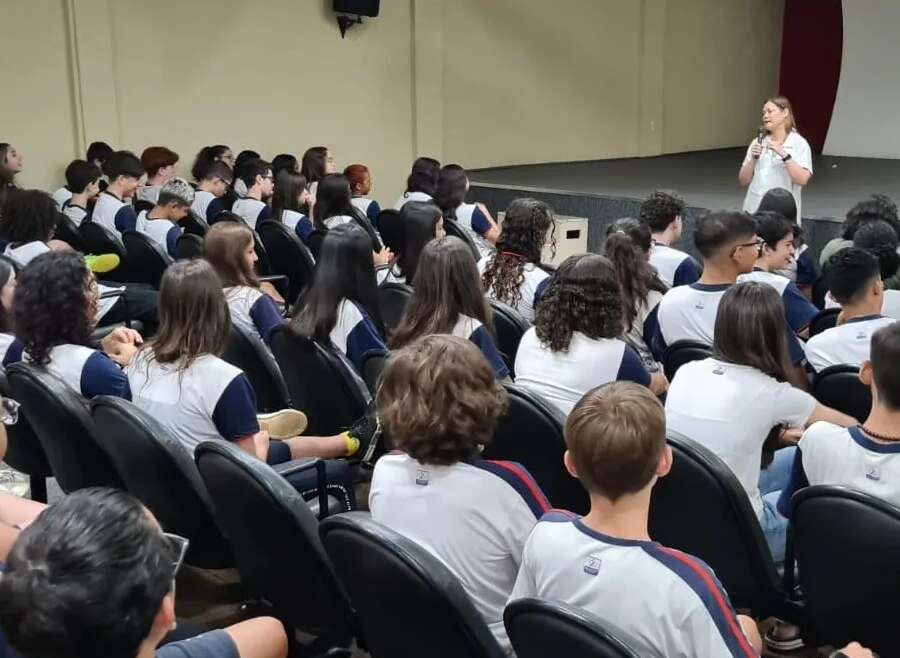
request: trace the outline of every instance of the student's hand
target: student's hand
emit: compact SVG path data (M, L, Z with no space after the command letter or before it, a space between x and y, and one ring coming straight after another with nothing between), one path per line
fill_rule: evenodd
M658 396L662 395L667 390L669 383L662 370L651 373L651 379L649 387L654 394Z
M780 438L783 443L794 445L798 443L802 436L804 431L802 428L786 428L781 432Z
M751 145L750 153L753 159L759 159L764 149L763 145L756 142Z
M120 365L124 366L128 364L135 353L143 342L142 336L135 330L125 327L118 327L101 340L101 349L105 353L114 361Z
M376 267L388 265L393 260L394 256L393 252L386 246L379 252L373 252L373 262Z
M270 297L276 302L281 304L285 304L285 300L283 298L271 282L264 281L260 283L260 290Z
M840 650L840 652L849 658L874 658L875 654L858 643L857 642L853 642Z
M52 251L73 251L72 246L62 240L52 239L47 242L48 248Z

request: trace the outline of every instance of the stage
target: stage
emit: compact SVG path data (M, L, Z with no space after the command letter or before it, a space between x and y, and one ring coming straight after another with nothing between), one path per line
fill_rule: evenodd
M469 199L486 203L493 213L504 208L513 198L528 195L547 201L557 213L590 218L588 242L590 251L600 251L605 225L622 216L637 216L640 200L656 188L676 190L687 202L685 234L689 237L696 217L707 209L740 208L745 192L737 183L737 173L746 149L733 148L651 157L568 163L526 165L474 170L469 171L472 188ZM840 233L840 224L847 210L858 201L875 192L882 192L900 201L900 160L890 159L837 157L820 155L813 158L814 177L803 193L803 225L806 240L816 254L828 240ZM686 239L683 248L693 252L691 241Z

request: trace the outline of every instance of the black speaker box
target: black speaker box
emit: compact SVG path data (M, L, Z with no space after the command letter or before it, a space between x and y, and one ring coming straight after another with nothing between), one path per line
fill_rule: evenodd
M378 17L380 5L380 0L334 0L333 5L335 13L357 15L369 17Z

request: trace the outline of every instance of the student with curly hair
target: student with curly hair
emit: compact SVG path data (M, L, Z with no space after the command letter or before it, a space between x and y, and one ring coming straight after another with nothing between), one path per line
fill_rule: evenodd
M564 414L568 414L579 399L592 388L611 381L628 380L647 386L658 395L666 390L667 382L662 372L650 373L638 354L623 339L623 301L614 265L605 256L586 254L569 257L553 276L537 312L535 325L523 335L516 358L515 369L518 384L542 396Z
M879 259L880 267L880 274L885 286L883 294L884 298L881 314L886 317L900 320L900 290L888 288L891 281L897 280L900 267L900 238L888 222L881 220L866 222L854 234L853 246L867 251ZM827 295L825 307L840 306L831 295Z
M16 263L17 267L23 267L33 258L48 251L71 250L67 243L53 239L57 223L58 211L50 195L41 190L28 190L14 189L0 207L0 239L6 243L4 254Z
M495 251L481 259L478 264L487 296L514 307L528 322L534 322L536 304L546 289L550 274L540 267L541 255L548 238L555 250L555 222L552 210L546 203L530 198L515 199L507 209Z
M376 399L378 417L398 452L383 456L375 465L368 499L373 519L414 540L435 555L455 574L498 640L509 650L503 623L503 611L514 585L525 542L536 521L550 508L545 496L523 466L510 462L483 461L479 457L483 445L491 441L496 425L507 409L507 397L489 364L470 341L451 335L428 335L391 354L385 367Z
M649 225L652 233L653 245L650 252L650 263L657 271L661 280L671 287L694 283L700 277L700 268L694 259L686 253L676 249L671 246L681 240L683 229L683 214L685 206L684 200L673 194L662 191L654 191L640 206L640 219Z

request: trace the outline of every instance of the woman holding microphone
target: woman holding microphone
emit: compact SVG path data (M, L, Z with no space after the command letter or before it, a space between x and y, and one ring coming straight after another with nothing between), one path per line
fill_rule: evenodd
M811 149L808 142L797 132L790 100L783 96L775 96L767 100L763 107L762 124L758 137L750 145L739 173L739 181L742 186L749 186L742 209L751 213L755 213L762 198L770 189L779 187L789 189L795 198L797 209L797 224L801 222L801 188L808 183L812 175Z

